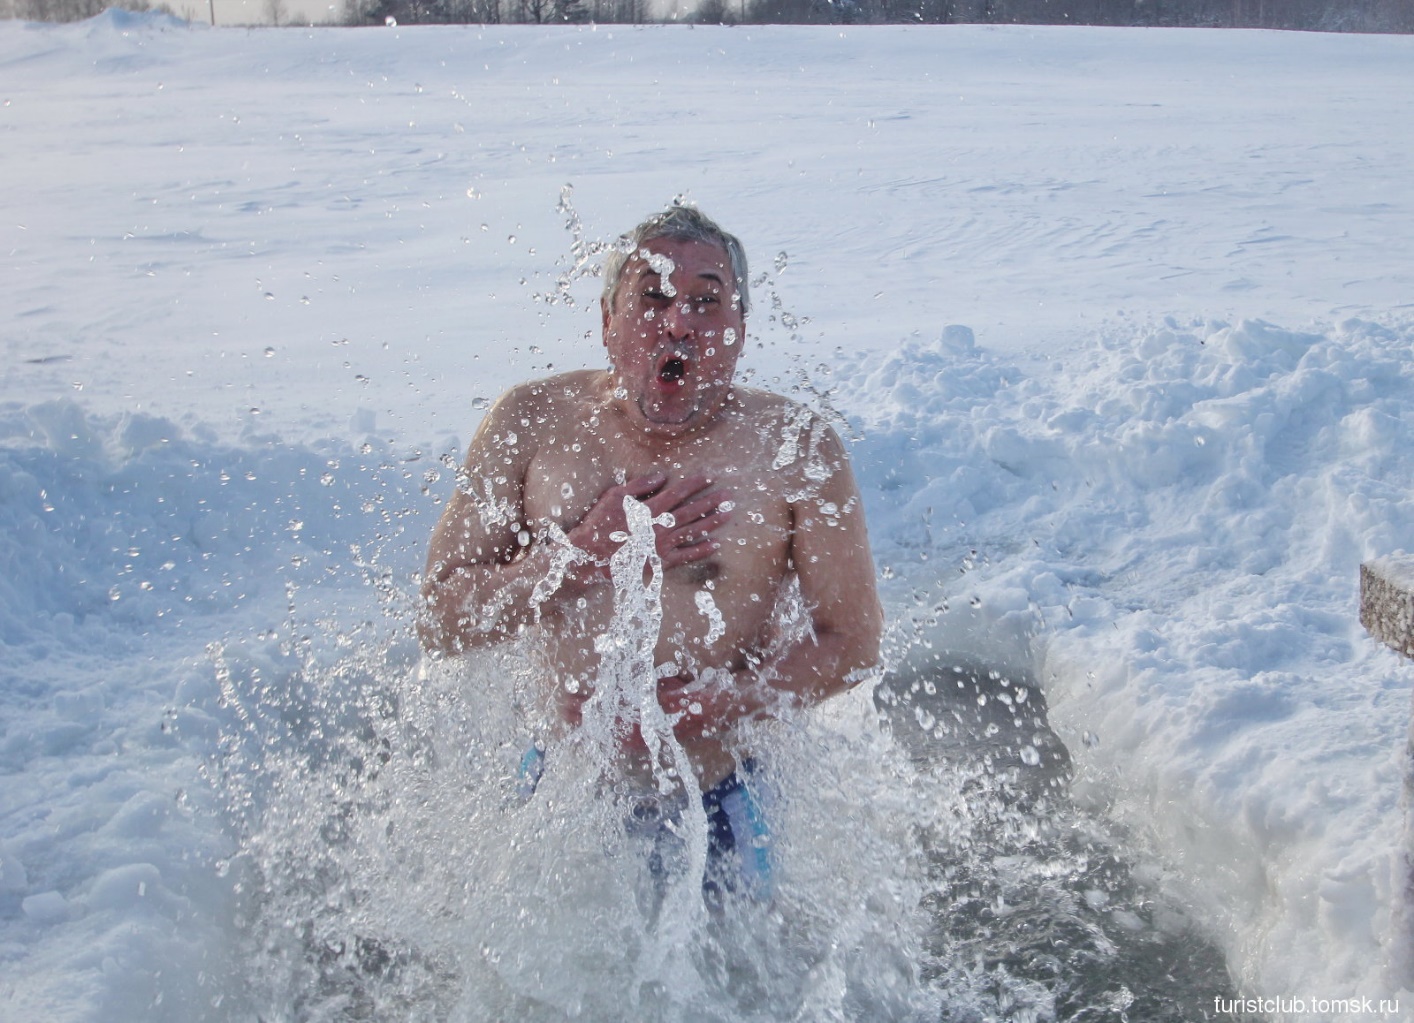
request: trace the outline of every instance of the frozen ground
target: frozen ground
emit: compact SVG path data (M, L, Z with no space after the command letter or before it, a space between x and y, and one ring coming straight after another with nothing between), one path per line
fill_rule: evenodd
M756 379L832 405L848 421L901 655L920 636L950 652L1034 673L1077 768L1075 793L1115 821L1222 950L1240 992L1291 999L1412 999L1414 953L1399 930L1403 753L1414 670L1364 637L1354 614L1359 562L1414 546L1414 206L1414 38L1079 29L487 29L213 31L113 14L66 28L0 23L0 218L9 301L0 310L0 726L0 1018L65 1020L225 1019L242 910L230 807L219 808L208 778L263 670L351 650L406 667L406 591L449 477L439 459L469 439L481 402L515 379L596 360L594 285L573 243L605 241L649 210L683 193L743 236L761 274L750 359ZM1393 1019L1400 1014L1310 1012L1299 1018ZM288 728L316 728L276 692Z

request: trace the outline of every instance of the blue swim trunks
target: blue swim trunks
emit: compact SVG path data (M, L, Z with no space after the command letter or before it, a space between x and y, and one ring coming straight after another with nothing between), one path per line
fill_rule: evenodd
M758 797L757 765L752 759L743 760L741 768L701 795L708 826L708 869L704 890L714 882L714 865L719 867L720 883L730 891L739 891L761 900L769 898L773 890L771 834Z
M756 760L747 757L737 770L700 796L707 823L708 861L703 883L704 895L711 901L718 901L723 894L742 894L761 901L769 899L774 891L771 832L762 807L762 785ZM653 837L650 865L655 876L663 877L669 872L665 864L669 859L667 845L681 844L676 835L683 805L649 796L633 805L627 825L633 833ZM544 751L533 745L522 758L519 773L519 790L523 801L531 798L544 768Z

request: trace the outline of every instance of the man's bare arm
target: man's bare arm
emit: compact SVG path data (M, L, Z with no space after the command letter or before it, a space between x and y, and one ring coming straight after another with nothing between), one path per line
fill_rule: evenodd
M433 532L422 587L423 604L417 625L423 647L430 652L446 654L512 637L533 614L530 599L539 574L548 567L547 551L531 559L525 523L523 491L526 472L535 451L534 438L517 434L517 428L538 401L524 386L509 391L492 406L472 441L455 490Z

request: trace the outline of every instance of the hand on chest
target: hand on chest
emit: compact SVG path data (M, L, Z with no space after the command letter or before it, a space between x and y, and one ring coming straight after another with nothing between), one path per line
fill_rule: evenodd
M659 471L674 479L705 476L714 486L731 491L728 521L714 528L710 538L721 546L716 555L703 562L674 569L669 577L692 581L697 585L763 560L774 567L788 558L791 514L779 474L749 452L712 450L691 460L649 459L639 452L596 440L547 451L532 461L525 483L524 506L533 532L542 532L552 522L568 533L611 487ZM759 563L755 571L767 568Z

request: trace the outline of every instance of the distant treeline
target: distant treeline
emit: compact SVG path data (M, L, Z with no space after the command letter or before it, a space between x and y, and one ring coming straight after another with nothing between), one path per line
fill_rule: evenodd
M701 0L693 20L712 23L882 24L927 23L1072 24L1126 26L1251 27L1331 31L1414 32L1414 0Z
M29 21L50 22L70 22L95 17L108 8L117 8L137 12L156 11L168 14L174 13L166 3L149 0L0 0L0 18L16 18Z
M651 0L344 0L343 22L350 25L468 23L639 23L667 20L715 24L923 24L962 23L1233 27L1362 32L1414 32L1414 0L696 0L677 0L679 7L666 18ZM39 21L71 21L92 17L111 5L133 10L169 10L167 4L150 0L0 0L0 15ZM285 22L285 0L263 0L268 19L277 24Z
M681 8L671 19L710 24L923 24L952 23L1073 24L1127 26L1251 27L1329 31L1414 32L1414 0L700 0L684 14ZM648 0L345 0L346 22L352 24L397 23L615 23L663 20L661 13L655 16Z

